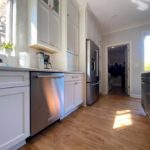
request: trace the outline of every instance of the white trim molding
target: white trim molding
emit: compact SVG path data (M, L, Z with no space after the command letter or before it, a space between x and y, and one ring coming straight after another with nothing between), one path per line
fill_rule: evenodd
M129 66L133 65L132 64L132 59L131 61L132 55L131 57L132 53L131 54L132 50L132 42L130 41L125 41L127 42L116 43L108 45L106 45L104 51L105 49L104 53L105 57L105 70L104 70L106 77L104 82L103 82L105 85L104 84L105 88L104 90L103 88L103 94L108 94L108 77L107 79L108 75L108 48L110 47L114 47L122 45L129 45L130 50L129 51L129 55L128 56L130 65ZM129 96L130 96L132 88L132 78L131 71L131 67L129 67L129 75L128 73L129 81L129 86L130 84L129 89L130 87L129 92Z
M143 97L141 95L135 94L130 94L130 97L135 98L141 99Z
M149 25L150 23L150 21L144 23L133 25L132 25L125 27L115 30L108 32L104 32L103 31L102 36L105 36L119 32L121 32L127 30L136 28L141 27L145 25Z

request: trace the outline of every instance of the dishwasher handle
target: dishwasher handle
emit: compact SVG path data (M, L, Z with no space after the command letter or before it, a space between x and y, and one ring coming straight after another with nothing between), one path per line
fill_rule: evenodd
M63 75L37 75L36 78L63 78L65 76Z

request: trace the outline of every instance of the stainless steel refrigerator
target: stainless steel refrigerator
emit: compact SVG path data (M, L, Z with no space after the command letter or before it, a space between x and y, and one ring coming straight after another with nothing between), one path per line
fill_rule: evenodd
M87 95L87 102L86 100L87 105L92 105L97 99L98 101L99 95L99 49L97 45L92 41L88 39L86 41L86 74L87 78L86 79Z

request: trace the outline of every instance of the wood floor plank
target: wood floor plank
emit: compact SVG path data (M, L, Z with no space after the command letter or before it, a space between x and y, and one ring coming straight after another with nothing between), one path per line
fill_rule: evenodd
M131 98L126 96L116 95L112 95L101 97L99 101L94 104L93 106L79 109L61 122L59 122L50 127L38 135L23 147L19 150L150 150L150 124L145 116L145 114L141 106L141 100L139 99Z

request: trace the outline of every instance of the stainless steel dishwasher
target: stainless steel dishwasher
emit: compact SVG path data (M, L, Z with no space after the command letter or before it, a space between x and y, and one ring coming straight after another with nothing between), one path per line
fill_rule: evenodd
M57 73L39 72L31 72L30 76L31 88L31 104L30 108L31 116L31 136L33 136L50 125L51 124L60 119L61 113L63 113L63 109L64 95L64 74L62 73Z

